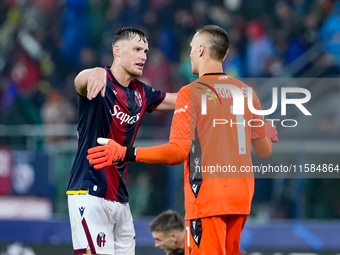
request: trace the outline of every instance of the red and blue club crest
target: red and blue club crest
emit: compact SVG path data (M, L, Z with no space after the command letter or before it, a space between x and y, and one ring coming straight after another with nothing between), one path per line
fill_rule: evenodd
M135 99L136 102L139 107L143 106L142 105L142 98L140 94L136 91L134 91Z

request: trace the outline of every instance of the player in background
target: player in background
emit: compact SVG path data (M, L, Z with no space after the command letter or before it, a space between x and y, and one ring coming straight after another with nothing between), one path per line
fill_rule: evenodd
M155 247L158 247L164 250L165 254L170 255L184 255L184 248L185 244L184 240L185 234L184 227L184 223L182 217L176 212L171 210L167 210L158 215L152 222L150 226L150 230L152 235L155 240Z
M256 155L262 158L270 157L272 146L272 141L278 141L275 125L268 123L264 124L263 116L254 114L248 109L247 100L244 100L244 113L237 115L232 114L235 96L233 92L227 90L223 91L214 89L218 85L229 85L249 97L250 87L242 82L227 75L222 72L222 63L227 54L229 46L229 39L225 30L217 26L209 25L198 29L190 44L191 48L190 56L193 74L199 74L199 79L184 87L179 91L172 123L169 143L158 146L145 148L139 147L135 148L122 146L110 139L97 138L98 143L103 145L90 149L88 157L89 161L96 169L120 161L133 161L157 164L178 164L185 161L184 168L185 222L185 254L238 255L241 232L249 214L254 190L254 181L253 174L239 171L242 166L252 167L251 154L251 146ZM218 172L214 174L207 171L199 171L205 166L218 166L234 166L237 172ZM260 103L254 90L251 104L255 109L261 110ZM228 120L228 125L214 125L216 119ZM201 100L209 94L212 100ZM206 104L206 114L202 114L204 104Z
M78 105L79 123L77 131L78 135L78 149L71 172L67 189L69 213L72 232L72 238L74 250L74 254L95 254L126 255L135 254L135 233L128 201L128 193L126 183L128 162L122 162L95 170L86 159L88 149L96 145L97 136L113 139L124 146L132 146L145 112L151 112L155 110L175 110L176 95L157 91L134 78L142 75L143 68L147 59L148 43L146 35L140 30L128 27L124 27L116 32L112 41L113 53L113 62L111 67L90 69L82 71L75 79L75 87L78 94Z
M164 250L167 255L184 255L185 239L185 232L183 220L181 216L176 211L168 210L161 213L154 218L150 226L150 230L152 235L155 240L155 247L158 247ZM240 248L239 255L245 255L246 253Z

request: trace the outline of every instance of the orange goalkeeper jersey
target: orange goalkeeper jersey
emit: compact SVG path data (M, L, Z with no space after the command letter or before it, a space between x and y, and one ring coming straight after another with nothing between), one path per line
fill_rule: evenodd
M254 190L254 180L251 173L240 172L251 168L251 140L266 136L263 121L263 116L256 115L249 111L247 100L249 87L240 81L223 74L217 75L205 75L189 85L182 88L178 94L178 99L171 129L170 139L188 139L192 140L189 157L185 162L184 184L186 219L192 219L225 214L249 214ZM224 85L233 85L243 94L244 114L235 115L231 113L234 96L232 92L233 88ZM253 98L252 102L255 109L261 109L257 95L253 92Z
M185 158L184 183L186 219L191 219L228 214L249 214L251 202L254 191L254 181L252 173L246 172L250 170L252 165L251 158L251 140L265 137L265 130L262 116L253 114L248 107L249 87L240 81L224 74L209 74L201 77L189 85L185 86L178 92L175 110L171 127L170 142L164 145L148 148L138 148L137 157L140 162L163 164L177 164L182 162ZM253 99L250 101L254 109L260 110L261 106L256 94L252 92ZM242 110L242 104L244 111L236 115L232 114L232 107ZM233 104L235 98L239 99Z

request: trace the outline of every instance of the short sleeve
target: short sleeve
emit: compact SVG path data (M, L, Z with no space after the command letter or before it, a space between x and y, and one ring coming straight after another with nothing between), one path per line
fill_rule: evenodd
M147 106L146 111L150 113L154 111L160 103L164 100L166 93L158 90L156 90L149 86L143 83L142 84L145 94L147 101Z

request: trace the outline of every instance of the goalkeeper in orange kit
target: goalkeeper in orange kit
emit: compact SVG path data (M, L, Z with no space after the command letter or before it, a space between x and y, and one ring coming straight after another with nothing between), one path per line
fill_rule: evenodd
M182 88L178 93L171 129L169 143L158 146L145 148L141 147L124 147L109 139L98 138L98 143L103 145L89 149L88 154L89 163L98 169L120 161L133 161L156 164L179 164L185 161L184 171L185 215L186 242L185 247L185 254L194 254L225 255L238 254L241 232L248 216L254 191L254 181L253 174L238 171L230 172L227 168L240 169L244 166L251 166L251 146L256 155L262 158L270 157L272 146L272 141L278 141L275 125L263 122L263 116L254 114L250 111L245 102L243 114L233 114L233 108L235 96L229 88L233 87L243 92L243 96L249 96L250 88L242 82L227 75L222 72L222 63L228 53L229 41L227 33L218 26L210 25L198 29L190 44L191 48L190 52L192 72L199 75L199 79ZM252 92L252 103L254 108L260 111L261 107L256 93ZM223 120L223 125L217 124L216 120Z

